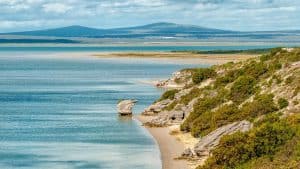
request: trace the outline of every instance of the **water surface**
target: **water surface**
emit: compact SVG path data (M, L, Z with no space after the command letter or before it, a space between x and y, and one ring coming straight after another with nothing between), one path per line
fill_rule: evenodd
M119 99L128 98L139 99L138 104L135 109L135 114L141 111L159 97L161 91L149 85L140 82L148 80L167 77L176 70L191 66L180 64L160 63L149 60L100 59L87 57L79 58L54 58L36 55L29 57L30 53L19 54L0 53L0 169L16 168L27 169L37 168L74 169L80 168L85 169L93 168L102 169L159 169L161 165L159 151L155 142L147 132L141 127L139 123L130 119L118 117L116 113L116 104Z

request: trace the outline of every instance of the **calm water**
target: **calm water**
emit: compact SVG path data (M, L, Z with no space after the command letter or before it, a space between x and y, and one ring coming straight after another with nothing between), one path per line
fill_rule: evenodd
M237 50L254 49L269 48L278 47L278 44L268 44L264 45L258 44L260 45L248 45L220 46L87 46L83 47L77 46L63 46L65 47L60 46L56 46L34 47L30 47L32 46L27 47L17 46L13 47L9 46L0 46L0 52L9 51L22 52L26 51L27 52L45 52L45 51L49 52L53 51L58 52L87 52L94 51L101 52L122 51L164 51L185 50ZM293 44L289 45L290 44L287 44L283 46L293 46Z
M138 104L135 109L136 114L159 97L161 91L149 85L141 83L141 81L167 77L174 71L191 65L168 64L159 63L148 60L131 60L84 58L53 58L36 56L32 57L22 57L18 54L0 53L0 169L15 168L36 168L75 169L79 168L86 169L92 168L105 169L159 169L161 165L159 151L156 144L148 133L134 120L123 118L119 118L116 113L116 104L119 98L134 98L139 100Z

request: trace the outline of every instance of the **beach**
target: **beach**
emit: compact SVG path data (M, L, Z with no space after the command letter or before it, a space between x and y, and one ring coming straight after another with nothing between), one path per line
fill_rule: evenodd
M88 54L99 58L106 59L116 59L120 58L129 59L143 59L147 60L148 59L154 61L162 61L166 63L174 63L195 64L208 64L212 65L218 64L222 64L233 61L234 62L245 60L251 58L258 56L258 54L200 54L185 52L121 52L123 53L115 52L102 52L100 53L90 53Z
M170 131L168 127L145 127L153 137L156 141L160 149L161 155L162 165L162 169L190 169L190 168L187 161L186 160L182 160L176 159L176 158L180 157L185 148L183 142L180 141L169 133ZM138 115L134 117L143 124L144 123L148 121L153 117L149 116L146 116Z

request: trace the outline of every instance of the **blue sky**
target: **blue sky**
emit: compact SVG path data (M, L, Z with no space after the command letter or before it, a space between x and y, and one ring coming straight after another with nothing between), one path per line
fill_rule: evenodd
M158 22L172 22L182 24L189 24L223 29L248 31L259 30L267 30L300 29L300 0L0 0L0 32L5 32L51 28L73 25L79 25L100 28L110 28L132 26Z

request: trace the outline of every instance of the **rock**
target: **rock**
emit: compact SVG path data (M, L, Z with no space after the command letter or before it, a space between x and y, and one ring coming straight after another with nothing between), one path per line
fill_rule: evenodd
M156 85L157 87L164 88L182 88L186 85L192 83L191 77L190 79L192 73L190 71L184 70L182 71L178 71L173 73L171 77L167 80L163 81L159 81Z
M191 148L186 148L188 149L185 149L181 156L185 158L190 158L194 156L194 153L193 153Z
M194 148L194 150L197 156L202 157L204 156L205 157L209 156L210 151L216 147L219 143L220 139L225 135L232 134L239 131L244 132L248 131L252 128L252 124L248 121L242 121L240 122L235 122L224 126L217 129L201 139L196 145Z
M163 114L165 115L160 115L153 119L149 122L145 123L144 125L151 127L164 127L168 126L168 115Z
M132 115L132 109L135 104L138 101L136 100L122 100L124 101L120 101L117 106L117 110L119 114L123 116L124 114L124 116L127 115Z
M160 113L164 107L165 107L172 101L168 99L165 100L163 100L159 102L157 102L151 105L146 109L145 108L144 112L141 113L144 115L154 115Z

